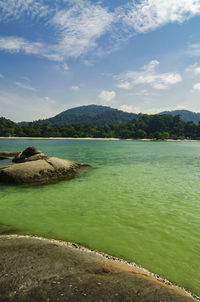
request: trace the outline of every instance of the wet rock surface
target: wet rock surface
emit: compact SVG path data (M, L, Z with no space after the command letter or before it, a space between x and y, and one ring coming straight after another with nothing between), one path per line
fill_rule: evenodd
M192 297L179 288L165 284L141 269L129 265L119 261L114 260L94 252L81 248L76 244L72 244L25 236L0 236L0 302L40 302L47 301L51 302L62 301L86 301L91 302L95 301L122 302L130 301L139 302L193 302L198 300Z
M54 182L59 180L70 179L74 177L79 174L81 170L86 169L92 167L88 165L79 164L68 160L61 159L54 157L48 157L37 149L33 147L29 147L22 152L10 153L14 156L13 160L16 164L5 167L0 168L0 181L2 182L22 184L41 184ZM8 151L3 153L9 153Z

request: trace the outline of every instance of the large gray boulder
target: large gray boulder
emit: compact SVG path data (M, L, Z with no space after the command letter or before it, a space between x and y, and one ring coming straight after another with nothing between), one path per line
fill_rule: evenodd
M27 148L25 151L20 154L15 157L14 161L19 163L0 168L0 181L2 182L22 184L38 184L54 182L58 180L70 179L74 177L79 174L82 169L91 167L89 165L85 165L76 163L68 160L61 159L54 157L48 157L42 153L38 149L36 153L32 152L27 154L26 150L31 149Z

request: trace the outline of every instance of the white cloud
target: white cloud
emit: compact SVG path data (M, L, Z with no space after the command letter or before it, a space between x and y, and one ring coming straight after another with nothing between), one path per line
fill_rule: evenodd
M191 80L195 80L196 78L196 81L199 80L200 72L200 66L197 64L199 63L195 63L190 65L185 69L185 72L189 75L190 79ZM189 91L192 93L194 93L200 90L200 83L198 82L196 83L194 83L191 90Z
M79 91L80 89L80 87L78 86L73 86L70 88L74 91Z
M81 0L77 1L61 1L62 5L62 10L58 6L53 9L52 7L43 5L44 1L28 0L16 0L8 1L0 0L0 9L2 9L2 16L0 15L0 21L4 15L6 19L13 18L18 19L21 15L25 13L39 17L44 16L49 20L44 22L44 26L51 30L51 34L55 34L55 44L50 44L42 42L36 42L28 41L20 37L0 37L0 50L2 50L13 53L21 52L27 54L42 56L49 60L56 61L62 61L66 58L73 57L77 58L97 47L97 39L107 32L114 19L113 14L108 12L106 9L97 4L93 4L89 1L85 1ZM64 69L67 70L67 64L64 64ZM49 7L49 14L47 12Z
M153 88L160 90L164 90L168 88L165 84L159 83L154 83Z
M47 37L43 36L43 42L29 41L20 37L0 37L0 50L16 53L21 52L25 54L40 56L52 61L62 62L66 59L72 57L76 58L81 57L82 61L87 64L87 60L84 61L84 55L95 49L95 55L105 55L117 49L119 45L136 33L144 33L155 29L165 24L172 22L182 22L200 13L200 0L134 0L130 1L126 4L116 7L114 11L109 11L100 1L78 0L58 0L54 1L40 0L0 0L0 21L20 20L24 16L33 18L36 23L38 19L43 18L40 22L45 27L44 30L48 29L55 42L52 44L44 42ZM190 51L194 54L200 56L200 44L193 44ZM106 40L101 44L99 40L103 35ZM164 89L164 86L160 85L160 89Z
M157 114L161 112L167 111L178 110L191 110L186 107L182 105L180 105L172 107L165 107L161 108L161 107L158 108L142 109L138 107L135 107L131 105L122 105L121 107L120 105L120 110L131 113L140 113L153 114Z
M141 1L133 0L132 4L129 4L128 8L124 14L124 20L129 26L133 27L136 32L140 32L144 33L155 29L165 24L170 23L177 22L181 23L191 18L196 15L200 15L200 1L198 0L145 0Z
M200 65L199 67L198 63L195 63L189 66L185 69L186 72L191 73L194 75L199 75L200 73Z
M26 15L33 17L31 18L38 17L43 17L50 13L50 8L42 2L45 2L41 0L37 1L38 0L1 0L0 3L0 20L3 21L8 21L14 19L18 19L24 14L28 14Z
M59 32L60 37L59 39L59 43L56 47L57 51L65 57L78 57L86 53L97 46L96 41L102 35L107 31L109 26L113 20L113 15L105 9L99 5L95 5L90 2L86 1L77 1L69 9L65 9L57 11L52 21L55 26Z
M141 111L139 108L131 105L121 105L119 109L125 112L132 113L140 113Z
M51 61L62 62L64 58L63 57L63 56L58 53L51 53L52 50L53 52L53 48L51 49L50 45L45 46L45 44L42 50L39 55ZM46 53L47 50L50 53Z
M0 78L4 78L5 77L1 74L0 73Z
M35 42L31 42L19 37L0 37L0 50L6 51L12 53L17 53L21 52L26 54L29 55L36 55L38 56L47 58L48 60L57 61L62 61L63 57L58 53L53 53L53 49L48 45L42 44L44 43Z
M1 50L5 50L9 52L19 52L21 51L26 53L27 54L40 54L40 53L43 48L44 47L42 43L33 42L29 42L23 39L24 38L12 37L0 37L0 48Z
M152 88L161 90L164 89L168 89L170 85L175 84L182 81L182 78L180 74L176 73L157 73L156 68L159 64L159 62L155 60L151 60L148 64L143 66L140 70L141 71L130 71L126 73L114 76L114 77L118 82L116 86L119 88L124 89L130 89L137 85L146 84L150 85Z
M194 70L195 74L200 74L200 67L195 68L195 72Z
M116 95L115 91L107 91L103 90L98 96L100 99L104 101L109 102L114 99Z
M15 82L15 85L21 88L32 91L37 91L37 89L36 89L30 85L19 82Z
M127 89L127 90L131 88L131 83L130 82L122 81L123 82L119 82L117 85L117 87L123 89Z
M196 90L200 91L200 83L196 83L193 85L193 89Z

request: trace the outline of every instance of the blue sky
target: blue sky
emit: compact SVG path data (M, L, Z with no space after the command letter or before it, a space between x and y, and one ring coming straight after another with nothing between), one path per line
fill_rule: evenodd
M157 113L164 110L185 109L200 112L200 0L111 0L107 1L87 0L0 0L0 115L15 121L32 120L50 117L70 108L83 105L96 104L109 106L131 112Z

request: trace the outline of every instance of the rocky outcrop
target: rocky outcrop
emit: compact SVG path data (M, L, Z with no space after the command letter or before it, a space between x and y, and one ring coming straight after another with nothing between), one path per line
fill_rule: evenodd
M13 158L13 162L19 163L29 161L34 161L40 159L47 159L47 156L44 154L39 150L34 147L31 146L27 148L22 152L20 152Z
M1 266L0 283L0 302L53 302L60 301L64 302L68 301L73 302L82 301L93 302L97 301L108 302L191 302L200 301L187 294L183 289L173 286L167 281L154 276L144 270L115 259L107 255L102 255L98 253L82 248L76 244L65 243L53 240L47 240L39 238L16 236L0 236L0 262Z
M88 165L84 165L80 164L67 160L61 159L54 157L48 157L33 147L29 147L22 152L18 153L13 160L16 164L5 167L0 168L0 181L3 182L22 184L38 184L54 182L60 180L69 179L74 177L79 174L81 170L91 167Z
M0 152L0 160L2 160L15 157L19 155L18 154L21 152Z

